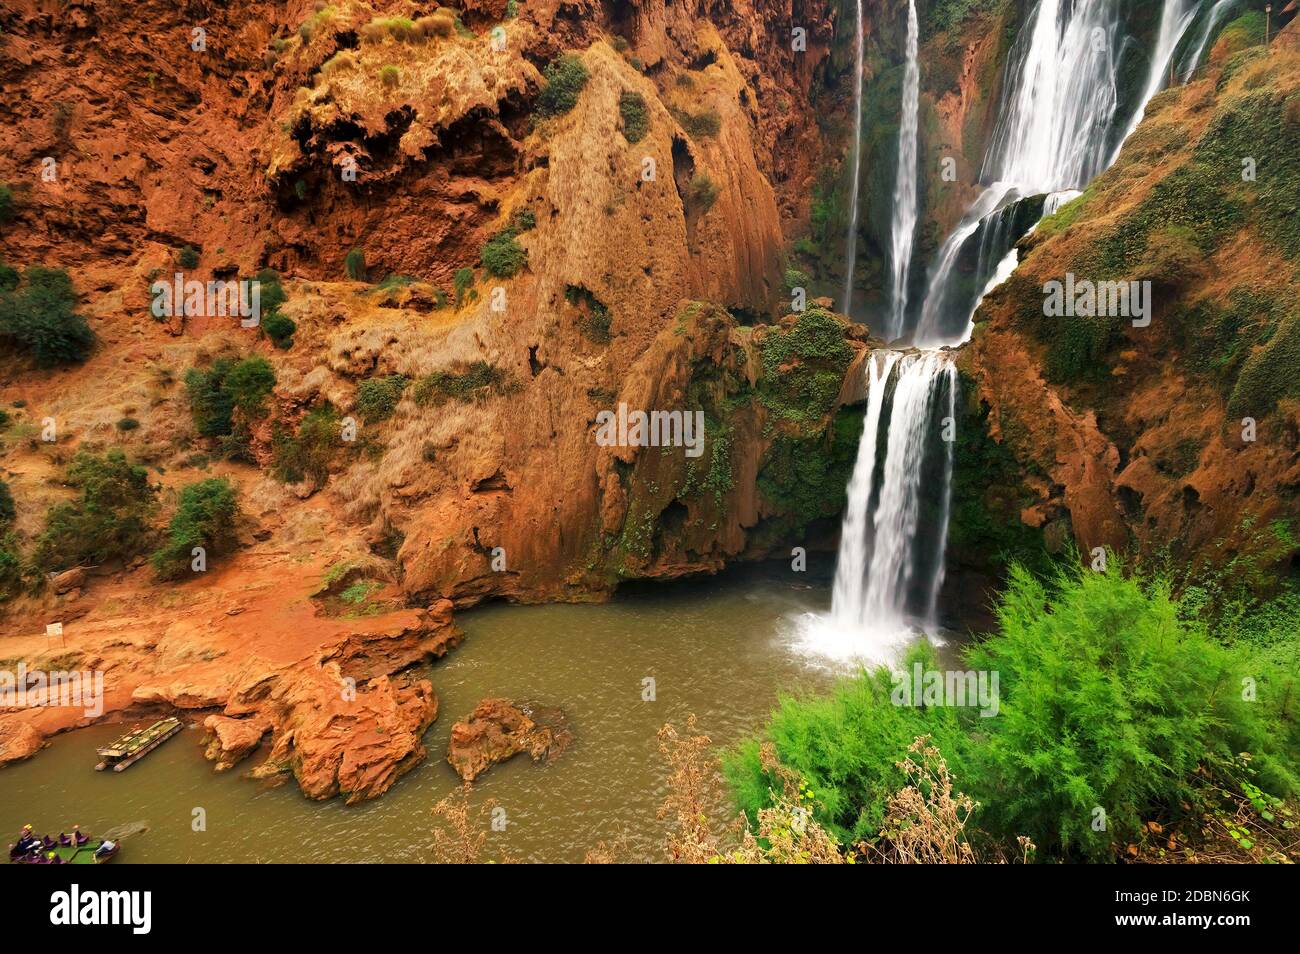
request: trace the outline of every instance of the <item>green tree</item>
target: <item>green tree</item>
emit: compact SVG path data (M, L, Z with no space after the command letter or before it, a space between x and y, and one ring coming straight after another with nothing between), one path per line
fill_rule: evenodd
M82 564L99 564L112 560L126 560L138 553L148 544L149 530L148 519L154 507L156 489L149 483L146 468L130 463L120 449L114 449L101 456L84 451L78 452L67 469L65 483L79 492L77 499L52 506L47 515L45 529L37 540L35 561L46 570L60 570Z
M225 478L211 478L183 487L177 510L169 524L166 543L152 554L151 562L159 579L176 579L192 566L194 548L201 547L209 558L229 552L237 546L236 526L240 513L235 490Z
M22 283L16 288L0 291L0 338L8 338L33 357L41 368L83 360L89 355L95 339L84 317L76 312L77 297L66 270L32 266L25 270Z

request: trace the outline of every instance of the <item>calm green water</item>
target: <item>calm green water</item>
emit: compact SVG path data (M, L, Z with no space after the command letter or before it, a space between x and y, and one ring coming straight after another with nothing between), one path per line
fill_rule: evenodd
M442 708L425 738L430 757L379 799L359 806L305 800L292 782L270 789L240 776L262 756L218 776L202 757L200 728L189 728L122 774L94 772L95 748L121 733L121 726L98 726L62 735L35 758L0 771L0 834L7 845L24 822L55 833L76 823L91 834L136 826L117 862L414 862L430 860L431 807L459 784L444 756L452 722L467 715L479 700L493 695L562 707L576 735L573 745L549 765L534 764L524 755L491 769L475 783L471 805L492 799L506 812L506 830L491 832L485 854L520 861L579 861L601 839L613 845L620 860L661 860L664 829L654 816L664 797L665 767L657 750L656 731L665 721L681 725L688 713L697 714L701 729L721 747L761 727L780 690L823 689L835 676L796 648L794 617L829 605L828 587L789 584L789 575L759 573L637 591L602 606L489 606L460 616L467 640L429 672ZM656 702L642 702L642 679L656 680ZM192 831L193 809L206 810L206 832Z

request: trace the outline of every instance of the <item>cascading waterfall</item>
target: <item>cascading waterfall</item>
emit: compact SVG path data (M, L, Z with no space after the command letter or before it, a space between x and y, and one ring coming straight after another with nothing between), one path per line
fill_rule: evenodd
M942 430L933 426L954 413L957 370L944 352L904 353L882 350L873 354L867 364L868 391L863 434L849 487L830 616L817 618L804 634L808 647L823 657L882 662L911 637L914 627L933 628L935 603L943 575L943 551L947 528L952 462L952 442L928 439Z
M1228 15L1242 0L1218 0L1208 15L1182 71L1179 81L1186 83L1190 80L1198 67L1210 41L1219 25L1225 20Z
M886 340L892 340L900 334L906 322L909 273L918 218L917 161L919 95L919 24L914 0L908 0L907 40L898 154L898 164L892 214L892 276L890 313L882 332Z
M1015 243L1045 217L1073 198L1118 156L1119 147L1140 121L1148 101L1164 86L1179 46L1196 16L1198 0L1163 0L1159 32L1151 52L1147 82L1121 133L1119 83L1122 0L1039 0L1012 46L1000 109L981 174L985 188L936 255L912 340L919 348L940 349L966 341L979 301L1013 272L1018 260ZM850 484L830 614L814 618L804 629L805 645L820 655L860 661L888 661L918 629L933 633L937 597L942 584L953 461L950 435L944 434L954 420L956 369L943 350L913 352L878 351L867 364L868 397L862 442ZM1211 14L1206 37L1224 13L1216 9ZM858 48L861 52L861 7L859 3ZM859 63L858 136L861 118ZM894 293L906 286L895 277ZM900 213L895 209L896 244ZM915 14L909 8L909 35ZM856 233L856 180L853 219ZM895 272L900 260L895 243Z
M846 242L845 284L842 309L844 314L850 314L857 247L858 211L862 125L862 102L864 59L864 41L863 0L856 0L855 41L855 60L854 131L851 153L851 171L849 227Z

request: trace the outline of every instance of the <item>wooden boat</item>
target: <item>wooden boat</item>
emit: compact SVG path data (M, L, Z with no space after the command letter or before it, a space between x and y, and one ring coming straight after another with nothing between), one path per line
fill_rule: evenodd
M113 859L120 850L120 842L115 842L109 851L96 854L105 839L91 837L82 845L58 844L52 847L40 847L26 853L19 853L11 846L10 853L10 862L17 864L103 864Z
M108 746L98 749L97 753L102 759L95 767L96 771L102 771L109 767L116 772L122 771L181 730L182 724L178 718L170 717L158 721L143 729L137 729L121 737Z

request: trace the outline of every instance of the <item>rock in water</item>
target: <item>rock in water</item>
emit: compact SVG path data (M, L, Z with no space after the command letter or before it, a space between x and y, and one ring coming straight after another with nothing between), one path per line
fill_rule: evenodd
M565 749L573 739L564 713L557 708L524 703L517 705L505 699L487 699L480 702L467 720L453 724L447 759L464 781L472 781L494 764L508 759L521 752L526 752L536 761L552 759Z

